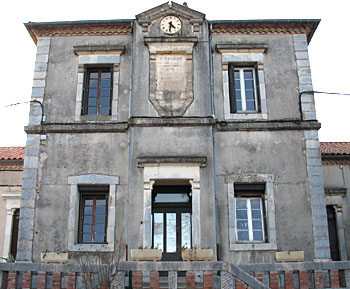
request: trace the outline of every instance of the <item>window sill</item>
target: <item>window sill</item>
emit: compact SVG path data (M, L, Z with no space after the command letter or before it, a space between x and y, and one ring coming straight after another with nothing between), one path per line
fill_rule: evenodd
M236 114L231 114L225 115L225 119L228 120L264 120L268 118L268 117L266 113L234 113Z
M258 251L269 250L277 250L277 244L273 243L248 243L246 244L231 244L230 247L230 251L247 251L254 250Z
M112 244L68 244L69 250L70 251L86 251L93 252L97 251L104 252L113 252L114 250L114 245Z
M112 116L110 115L81 115L80 117L80 121L83 122L87 122L106 121L110 121L112 120Z

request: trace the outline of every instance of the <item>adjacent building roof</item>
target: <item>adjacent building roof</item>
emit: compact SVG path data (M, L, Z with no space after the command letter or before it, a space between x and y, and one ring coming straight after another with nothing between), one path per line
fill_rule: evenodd
M23 166L24 158L25 147L0 147L0 171L19 171L23 170Z
M321 148L322 162L325 165L346 165L350 164L350 142L321 142L320 145Z

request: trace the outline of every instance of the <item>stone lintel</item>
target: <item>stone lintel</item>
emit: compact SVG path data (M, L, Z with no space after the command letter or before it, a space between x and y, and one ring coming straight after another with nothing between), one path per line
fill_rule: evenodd
M227 43L223 43L222 44L218 44L216 45L216 49L219 53L226 52L224 53L230 52L241 53L245 53L256 52L265 53L268 47L268 43L250 43L252 44L245 43L237 44Z
M207 161L206 157L176 157L178 156L172 157L164 157L161 156L157 157L143 157L137 158L138 167L140 168L144 167L148 165L160 164L179 164L183 165L190 164L195 164L201 167L205 167L206 165L206 161Z
M117 54L122 55L125 50L125 45L90 45L86 46L75 46L73 47L75 55L82 55L101 54Z

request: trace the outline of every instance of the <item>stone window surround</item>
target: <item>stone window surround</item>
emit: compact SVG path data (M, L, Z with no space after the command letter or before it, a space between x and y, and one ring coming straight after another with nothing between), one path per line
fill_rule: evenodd
M229 241L230 251L238 251L261 250L277 250L277 240L275 220L274 188L274 177L270 174L248 173L246 174L238 174L228 175L226 179L228 194L228 206L229 228ZM265 203L264 203L266 210L266 223L265 234L267 234L268 242L266 243L236 243L235 214L235 198L234 185L235 183L246 184L252 183L257 184L265 184Z
M251 119L255 120L260 119L268 119L266 95L263 60L267 49L267 44L245 44L241 45L237 44L217 44L216 48L222 54L222 67L223 87L224 109L224 115L226 120L247 120ZM241 112L231 113L230 108L229 82L228 67L230 63L249 66L253 65L257 65L258 81L256 84L259 89L260 108L260 112Z
M124 46L75 46L74 49L75 54L78 56L78 77L76 94L76 98L75 121L96 121L117 120L118 104L118 100L120 64L120 55L124 52L125 48ZM86 65L100 65L102 64L108 64L113 65L113 92L111 106L111 115L107 116L101 115L82 115L81 112L83 97L84 73Z
M340 258L341 261L346 261L347 259L346 243L344 227L343 216L343 209L342 211L343 204L343 200L346 195L347 191L346 188L325 188L326 200L326 205L329 206L333 206L335 210L336 216L337 233Z
M144 220L143 241L143 248L152 248L152 191L154 183L158 180L188 180L192 187L192 248L200 248L201 241L200 218L200 167L204 165L197 163L160 163L155 161L152 163L139 163L139 167L143 167L144 171L144 181L143 216Z
M13 221L13 216L16 210L20 209L20 205L21 191L10 191L6 192L2 192L0 195L6 202L6 222L4 240L3 252L2 257L4 258L8 258L8 255L10 251L11 237L12 233ZM1 261L5 262L5 259Z
M70 186L70 200L69 211L68 234L68 251L90 251L113 252L115 245L115 227L116 193L116 186L119 185L119 176L100 175L94 174L74 176L68 177L68 183ZM78 186L80 185L109 185L108 211L107 230L107 244L79 244L78 241L79 209L79 193Z

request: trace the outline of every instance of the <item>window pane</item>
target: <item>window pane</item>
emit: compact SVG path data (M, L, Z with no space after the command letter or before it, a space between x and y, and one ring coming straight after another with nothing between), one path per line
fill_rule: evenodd
M93 211L93 207L85 207L84 210L84 214L87 215L92 215Z
M244 79L253 79L253 71L251 70L244 70Z
M100 107L100 114L103 115L109 115L110 113L110 107Z
M172 253L176 252L176 213L167 213L166 216L166 224L167 228L166 233L167 235L166 240L167 238L166 247L166 252L168 253Z
M153 244L154 248L157 248L162 250L163 252L163 213L154 213L153 219L154 217L154 224Z
M252 210L252 218L255 219L261 219L261 211L259 210Z
M93 88L94 89L89 89L89 93L88 96L93 97L97 97L97 89Z
M238 240L241 241L249 241L249 235L248 231L238 231Z
M237 221L237 228L240 229L248 229L248 221Z
M254 89L254 84L253 80L247 80L246 78L245 83L245 89Z
M191 248L191 214L189 213L181 213L181 247L184 248Z
M239 80L240 78L240 72L239 71L235 71L234 74L234 78L235 80Z
M242 102L240 100L236 100L236 107L237 111L242 111Z
M92 235L90 234L83 234L83 242L91 242L92 240Z
M93 87L98 87L98 80L94 79L90 79L89 84L90 88Z
M92 231L92 226L90 225L84 225L83 228L83 232L86 233L91 233Z
M95 221L97 223L102 224L100 223L105 223L106 218L105 215L101 215L99 216L100 215L96 216Z
M99 234L95 233L94 237L94 241L97 242L104 242L104 234Z
M262 229L262 222L260 221L252 221L253 228L254 230L257 229Z
M96 224L95 227L95 232L98 233L104 233L105 229L105 224Z
M88 106L96 106L97 104L97 98L93 97L89 97L88 100Z
M100 105L103 106L109 106L110 102L110 98L108 97L102 97L100 100Z
M101 74L101 78L111 78L111 73L109 72L102 72Z
M263 239L263 235L262 231L254 231L253 234L253 240L256 241L262 241Z
M241 100L241 90L239 89L235 91L235 94L236 100Z
M247 201L245 200L241 200L237 199L236 202L236 208L239 209L246 209L247 207Z
M255 100L254 94L254 90L246 90L245 95L247 100Z
M235 80L235 89L240 89L240 80Z
M93 200L91 199L85 199L85 206L89 205L90 206L94 205L93 204Z
M88 113L89 115L93 114L97 114L97 108L95 107L88 107Z
M155 198L155 203L174 202L178 202L185 203L190 201L190 199L187 193L158 193Z
M83 224L91 224L92 222L92 216L84 216L83 222L85 223Z
M247 101L246 104L246 110L249 111L253 111L257 110L255 108L255 101Z
M109 97L110 95L110 88L102 88L101 87L100 96L104 97L102 96Z
M97 201L96 199L96 205L98 206L102 205L106 205L106 200L104 199L100 200L102 199L98 199Z
M260 209L260 200L254 199L256 200L252 200L250 201L251 203L251 208L254 209Z
M97 206L96 209L96 213L97 215L101 215L105 214L106 208L105 206Z
M109 79L101 79L101 87L110 87L111 80Z
M95 79L99 78L98 77L98 72L91 72L90 75L90 79L94 78Z
M247 219L247 210L238 210L237 209L236 214L237 219Z

